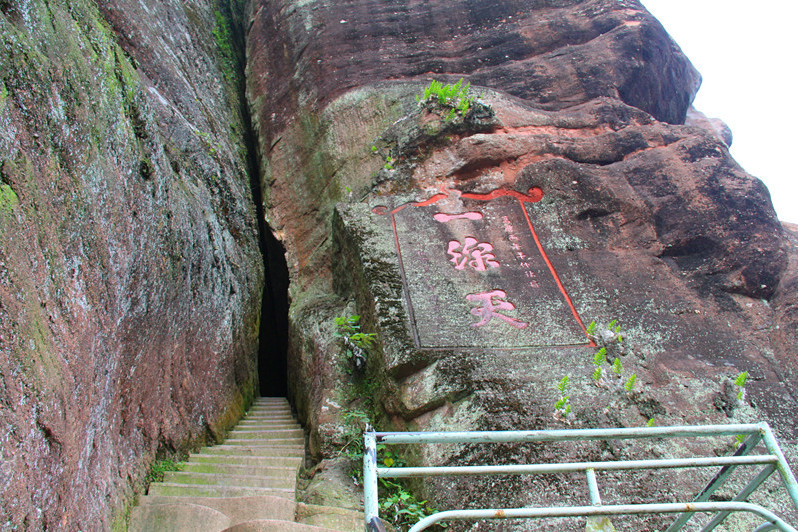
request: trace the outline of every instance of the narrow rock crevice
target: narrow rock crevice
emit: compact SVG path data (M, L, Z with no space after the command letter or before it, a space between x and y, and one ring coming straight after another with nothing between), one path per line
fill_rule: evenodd
M263 259L265 284L262 299L259 339L258 367L260 396L282 397L287 395L287 363L286 358L288 339L288 289L289 279L284 247L274 235L265 218L257 141L246 99L245 69L246 65L246 6L240 8L241 12L227 12L231 21L232 37L236 55L236 74L239 108L244 126L243 139L246 149L251 190L258 223L259 245Z

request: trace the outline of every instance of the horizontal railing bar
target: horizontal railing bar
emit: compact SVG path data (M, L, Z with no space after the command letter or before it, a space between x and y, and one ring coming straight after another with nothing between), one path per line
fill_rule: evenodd
M668 513L699 512L739 511L757 514L784 532L798 532L798 531L769 510L753 503L725 501L727 502L700 502L598 506L498 509L468 510L452 510L435 513L421 520L412 527L408 532L419 532L440 521L455 520L494 519L512 518L579 517L605 515L626 515Z
M745 465L777 464L779 459L773 455L754 455L750 456L733 456L669 459L635 460L603 462L587 462L540 464L528 464L476 466L386 467L377 467L377 477L390 478L400 478L434 476L512 474L540 474L584 472L590 469L597 471L609 471L643 469L704 467L732 465L738 466Z
M386 444L460 443L497 443L594 440L651 438L664 437L700 437L754 434L763 431L766 424L732 424L728 425L688 426L646 427L590 429L575 429L520 431L499 431L445 432L374 432L377 443Z

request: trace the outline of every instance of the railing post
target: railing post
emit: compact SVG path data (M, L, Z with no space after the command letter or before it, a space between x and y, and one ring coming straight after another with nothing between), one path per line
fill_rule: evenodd
M374 528L380 526L378 500L377 460L376 451L376 440L375 435L371 427L367 426L364 435L363 469L364 497L365 531L372 532L381 528Z
M764 443L769 452L778 457L778 463L777 467L783 481L796 509L798 509L798 481L790 468L783 453L780 448L778 443L771 429L767 423L761 423L761 431Z
M602 504L597 482L595 471L593 468L588 468L586 471L587 482L591 501L591 504L595 506L601 506Z

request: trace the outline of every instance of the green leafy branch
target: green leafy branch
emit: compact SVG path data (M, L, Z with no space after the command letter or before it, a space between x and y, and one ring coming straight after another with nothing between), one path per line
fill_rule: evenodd
M555 415L562 417L567 422L571 412L570 396L568 393L570 386L569 377L566 375L560 380L556 386L557 389L560 393L560 398L555 404Z
M593 370L591 376L596 385L600 387L605 387L608 383L607 375L615 377L608 380L631 396L636 388L638 379L635 372L624 379L624 367L620 356L623 350L620 344L623 340L623 335L617 319L612 319L606 328L600 328L594 320L586 328L586 332L589 338L597 343L599 347L592 357ZM561 396L555 407L556 412L561 412L569 406L570 397L561 389ZM647 426L653 426L654 421L652 417L648 421ZM611 360L610 369L605 369L604 365Z
M738 402L743 402L745 395L745 387L749 373L748 371L743 371L737 376L733 382L734 385L738 387L738 391L736 397ZM735 439L738 446L742 444L747 436L743 435L737 435Z
M745 386L748 376L748 371L744 371L738 375L734 381L734 385L738 386L737 400L742 401L745 395Z
M373 333L365 333L361 331L360 320L360 315L352 315L350 316L341 316L334 319L336 327L335 337L342 338L346 352L347 358L355 363L356 368L360 369L365 365L366 359L366 351L376 342L376 335Z
M391 481L381 478L380 483L387 493L379 498L379 504L381 512L384 518L400 530L405 530L424 518L438 511L431 507L426 500L419 500L400 483ZM447 523L437 523L442 528L446 528Z

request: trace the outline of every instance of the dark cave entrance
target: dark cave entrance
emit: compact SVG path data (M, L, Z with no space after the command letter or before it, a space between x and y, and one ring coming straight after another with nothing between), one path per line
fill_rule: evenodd
M283 397L287 395L288 299L289 275L283 246L274 236L265 218L257 141L247 103L245 83L246 57L246 16L242 4L228 3L223 2L220 7L223 20L228 21L234 53L238 102L238 109L245 128L242 140L246 146L252 196L257 218L260 250L263 257L265 281L262 299L258 357L257 361L260 396Z
M262 247L264 257L265 279L260 327L258 365L260 396L283 397L287 395L288 302L289 275L283 246L273 235L271 230L265 222L262 213L259 212Z

